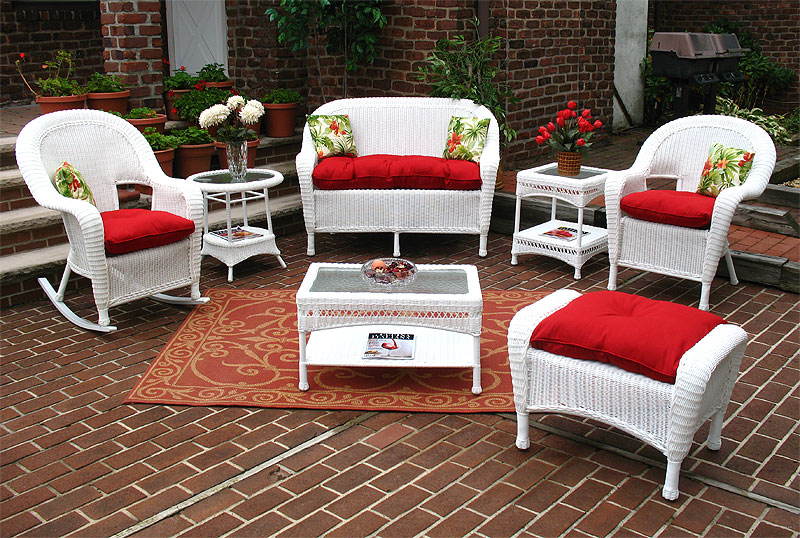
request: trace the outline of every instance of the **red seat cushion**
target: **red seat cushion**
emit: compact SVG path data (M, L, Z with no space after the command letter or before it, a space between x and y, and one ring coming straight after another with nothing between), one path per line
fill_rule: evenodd
M448 160L439 157L417 156L402 156L378 154L353 158L344 156L330 157L319 162L312 174L314 184L317 188L329 190L352 189L433 189L472 190L481 189L480 165L472 161Z
M530 346L562 356L610 363L629 371L645 375L659 381L674 383L679 362L684 353L724 320L716 315L690 307L663 301L658 301L614 291L597 291L580 296L539 323L532 334Z
M194 221L168 212L143 209L121 209L101 213L104 227L105 247L107 254L117 255L168 244L181 240L193 233L195 229Z
M685 227L701 229L709 229L715 201L714 198L692 192L663 190L650 190L629 194L623 197L620 204L623 211L636 219Z

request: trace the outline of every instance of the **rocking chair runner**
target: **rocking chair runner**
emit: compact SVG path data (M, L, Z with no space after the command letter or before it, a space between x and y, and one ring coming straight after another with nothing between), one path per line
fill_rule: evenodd
M61 212L70 245L66 267L57 292L45 278L40 278L39 283L58 310L71 322L85 329L107 332L117 330L110 323L109 308L147 296L165 302L188 305L205 303L209 298L201 297L199 289L203 206L201 193L194 184L165 175L143 135L127 121L102 111L86 110L69 110L45 114L26 125L17 137L16 152L18 166L32 195L41 206ZM136 232L136 221L151 224L160 216L165 221L193 222L195 230L177 234L161 229L161 236L154 239L150 233L143 232L114 255L106 251L112 239L109 228L113 217L133 218L117 224L117 231ZM90 279L98 315L98 323L93 323L78 316L64 303L64 294L72 271ZM81 173L93 195L95 203L66 197L59 193L52 182L56 169L66 160ZM119 210L117 187L121 184L141 184L153 188L151 211L138 215L122 213L129 210ZM161 293L185 286L191 286L191 297L168 296Z

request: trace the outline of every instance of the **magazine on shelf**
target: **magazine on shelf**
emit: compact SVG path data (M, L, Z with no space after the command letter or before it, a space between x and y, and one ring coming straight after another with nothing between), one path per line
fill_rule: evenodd
M560 226L558 227L543 233L540 235L546 236L553 237L563 241L572 241L578 238L578 232L577 228L573 228L564 226ZM587 231L583 231L584 236L590 232Z
M250 231L238 226L231 228L231 239L233 242L260 237L260 233ZM224 239L228 239L228 231L226 227L222 229L209 232L213 235L220 237Z
M364 359L410 360L414 358L415 342L415 335L410 333L368 333L367 343L363 355Z

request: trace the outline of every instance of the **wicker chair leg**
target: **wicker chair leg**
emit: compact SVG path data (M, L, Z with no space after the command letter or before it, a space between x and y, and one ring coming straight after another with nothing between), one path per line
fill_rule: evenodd
M530 444L529 433L529 416L527 412L521 413L517 411L517 431L516 446L522 450L529 448Z
M479 257L486 257L488 253L487 249L488 239L488 234L481 234L479 242Z
M738 279L734 267L730 251L727 251L725 255L725 259L729 275L729 280L732 285L738 285Z
M616 264L611 264L609 270L609 277L607 289L611 291L615 291L617 287L617 270L618 268Z
M707 311L709 310L709 302L710 298L711 282L705 283L704 281L701 286L701 295L699 307L700 310Z
M668 500L674 500L678 498L679 494L678 485L681 462L674 462L668 460L665 479L665 483L662 492L663 497Z
M721 433L724 417L724 410L718 412L713 416L708 435L706 444L707 448L715 451L721 449Z
M79 327L89 330L100 332L110 332L118 330L116 326L111 326L108 313L108 309L98 309L99 323L93 323L75 314L63 301L63 296L59 300L57 293L47 279L39 277L38 282L48 298L61 314L69 321ZM64 272L68 275L67 271Z
M314 232L307 232L307 256L315 256L315 241Z

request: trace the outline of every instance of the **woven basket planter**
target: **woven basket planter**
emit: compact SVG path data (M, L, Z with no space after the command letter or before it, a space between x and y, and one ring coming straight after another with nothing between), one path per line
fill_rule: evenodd
M567 152L561 151L557 153L558 174L562 176L577 176L580 172L582 160L582 154L575 152Z

